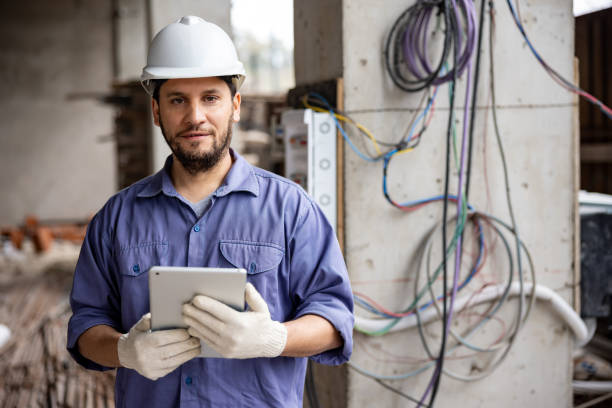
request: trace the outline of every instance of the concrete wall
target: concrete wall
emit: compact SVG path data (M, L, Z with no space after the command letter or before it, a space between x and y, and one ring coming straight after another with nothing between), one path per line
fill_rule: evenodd
M148 15L153 33L183 15L196 14L214 22L230 32L230 2L223 0L185 0L169 2L160 0L116 0L117 10L113 14L113 2L88 0L78 1L60 0L52 2L36 0L25 3L3 1L0 5L0 76L3 86L3 96L0 100L0 184L2 195L0 202L0 225L21 223L26 214L34 214L43 219L70 219L86 217L98 210L116 189L116 163L113 139L113 108L100 103L95 98L109 93L112 81L137 80L145 63L148 44ZM168 151L160 132L155 132L155 168L161 167Z
M71 98L86 93L102 94L108 92L112 78L111 25L111 2L58 0L53 2L36 0L27 2L0 2L0 81L3 87L0 103L0 187L2 194L0 201L0 225L20 223L26 214L34 214L42 218L67 218L84 217L98 209L115 189L114 145L108 137L112 130L112 110L89 97Z
M521 237L533 254L538 282L552 288L572 303L575 226L574 220L576 144L573 131L574 99L547 76L524 44L504 2L497 2L497 33L495 47L498 115L510 169L512 197ZM434 204L408 214L391 207L381 194L382 164L364 162L347 147L345 153L345 197L346 258L354 290L367 294L393 310L405 308L414 298L413 290L419 260L417 253L427 233L442 217L442 204ZM571 407L571 364L572 336L548 306L539 302L504 363L485 379L467 384L444 375L435 407ZM407 94L394 87L383 65L382 52L385 37L398 15L414 2L410 0L388 1L383 8L376 0L342 1L342 50L342 69L345 110L383 141L396 141L403 135L422 94ZM438 195L443 192L446 123L448 115L448 87L444 86L439 89L434 119L417 149L394 159L389 170L388 187L393 198L401 202ZM488 49L485 45L477 116L470 201L477 209L491 213L509 222L500 161L491 121L488 82ZM521 3L521 12L525 27L541 53L566 78L573 79L573 21L571 0L543 0L535 3ZM395 375L415 370L426 355L416 330L408 330L380 337L369 337L356 333L353 362L368 370L385 375ZM367 406L401 407L411 403L352 370L348 370L348 407ZM501 241L487 234L489 249L487 266L463 294L472 292L487 282L502 281L508 270ZM492 359L485 354L475 354L464 348L447 359L445 367L459 374L472 375L483 372ZM307 24L298 24L300 2L296 2L295 55L300 55L300 48L316 50L316 44L334 41ZM392 381L391 385L419 399L430 378L432 370L405 380ZM337 66L336 61L320 68L313 60L303 64L314 68L309 72L296 69L297 84L327 79ZM471 338L475 344L484 348L505 330L499 321L494 321L481 333ZM425 327L429 342L435 353L440 341L440 325L438 321ZM457 127L460 137L465 80L460 80L457 95ZM499 315L508 327L514 316L516 303L511 300ZM454 328L464 327L471 317L460 315ZM457 192L457 173L452 171L451 192ZM434 247L434 263L440 260L440 249ZM468 243L467 254L475 252L475 245ZM365 145L360 136L354 140L362 149ZM325 14L328 10L322 8L311 13ZM357 314L368 316L361 308Z
M150 40L148 30L148 21L149 11L146 0L115 0L117 3L115 26L115 36L117 63L116 81L125 82L139 80L142 69L146 61L147 55L147 51Z
M342 76L342 54L343 45L342 38L343 34L342 19L342 0L311 0L309 1L294 1L294 61L296 86L307 84L318 81L337 78Z
M138 80L145 62L150 41L154 35L166 25L186 15L197 15L218 25L231 35L230 12L230 2L225 0L177 0L173 1L157 0L117 0L117 46L118 66L117 80L121 81Z
M542 70L524 44L504 2L495 2L498 9L495 54L499 120L511 171L510 178L514 205L521 236L534 255L538 282L554 289L567 300L572 301L575 180L574 176L573 97L555 84ZM402 213L386 203L381 193L381 163L365 163L347 148L345 164L346 206L346 258L355 289L369 295L395 310L405 307L414 298L412 289L418 261L416 254L427 232L441 217L441 205L435 204L409 214ZM465 383L444 376L435 407L571 407L571 364L572 336L547 306L538 303L507 359L492 375L481 381ZM386 2L383 8L374 0L344 1L343 14L345 109L382 140L397 140L404 131L421 95L403 93L393 86L381 62L382 44L392 22L412 1ZM448 110L448 91L445 85L440 90L434 120L417 150L394 159L390 170L389 184L392 196L401 202L440 194L443 190L445 132ZM473 176L470 203L509 222L504 195L502 172L488 107L488 63L485 57L476 126ZM571 1L544 0L521 4L522 19L536 46L552 66L568 78L573 78L573 18ZM416 330L409 330L376 338L357 335L353 361L372 371L389 375L411 371L419 366L408 359L421 359L425 354ZM349 371L349 406L406 406L406 401L353 371ZM485 268L468 293L488 281L501 281L508 268L498 239ZM481 373L492 359L485 354L445 362L447 368L464 376ZM432 369L422 374L392 385L419 399L428 384ZM503 331L499 322L493 322L480 334L471 338L477 345L485 346ZM440 341L440 323L426 326L430 344L436 350ZM460 81L458 95L459 137L465 81ZM516 303L511 301L500 315L509 326ZM474 354L465 348L452 357ZM452 177L450 191L456 191L457 179ZM470 318L458 317L459 328ZM489 56L486 46L482 57Z

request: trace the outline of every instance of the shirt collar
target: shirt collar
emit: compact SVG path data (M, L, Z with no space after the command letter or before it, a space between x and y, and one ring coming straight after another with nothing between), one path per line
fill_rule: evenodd
M242 191L249 192L257 197L259 193L259 185L252 166L241 156L232 149L229 150L233 160L233 164L223 182L212 195L219 198L235 191ZM171 197L177 197L179 195L171 181L170 173L173 160L172 155L168 155L163 168L151 177L144 187L137 195L139 197L152 197L162 193Z

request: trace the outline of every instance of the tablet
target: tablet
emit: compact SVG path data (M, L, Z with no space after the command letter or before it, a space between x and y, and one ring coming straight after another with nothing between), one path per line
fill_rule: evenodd
M149 271L149 297L151 316L151 324L152 330L157 330L177 328L185 328L182 318L182 305L189 302L196 294L202 294L218 300L239 311L244 311L245 300L246 270L241 268L206 268L154 266ZM202 341L202 353L199 357L223 357Z

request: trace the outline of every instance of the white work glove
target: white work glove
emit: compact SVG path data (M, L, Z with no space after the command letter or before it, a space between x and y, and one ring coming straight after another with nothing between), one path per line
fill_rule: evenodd
M180 365L197 356L201 353L200 340L190 336L186 329L163 330L151 332L151 314L147 313L126 333L121 336L117 346L119 361L123 367L133 369L145 377L155 380L164 376L176 369Z
M188 333L201 339L225 358L243 359L261 357L275 357L281 354L285 347L287 336L287 330L284 325L271 319L267 304L252 284L247 283L245 290L245 299L251 310L243 312L239 312L220 302L207 296L197 295L193 298L190 304L183 305L183 322L189 326Z

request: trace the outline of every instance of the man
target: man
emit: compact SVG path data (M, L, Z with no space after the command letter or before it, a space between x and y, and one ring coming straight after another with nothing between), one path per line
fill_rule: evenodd
M342 364L349 359L352 350L353 302L345 266L333 230L316 204L295 183L254 167L229 148L233 123L239 121L241 96L237 91L246 76L230 39L218 26L189 15L163 29L152 42L142 78L144 87L152 96L153 118L173 152L161 171L114 195L90 222L75 273L71 299L73 314L68 327L68 349L77 362L90 369L104 370L117 367L116 400L117 407L229 407L248 406L301 407L307 356L324 364ZM246 312L238 312L217 301L200 295L183 307L183 318L188 329L150 331L147 270L153 265L206 267L241 267L248 271L245 299L249 307ZM226 358L195 358L200 352L200 339Z

